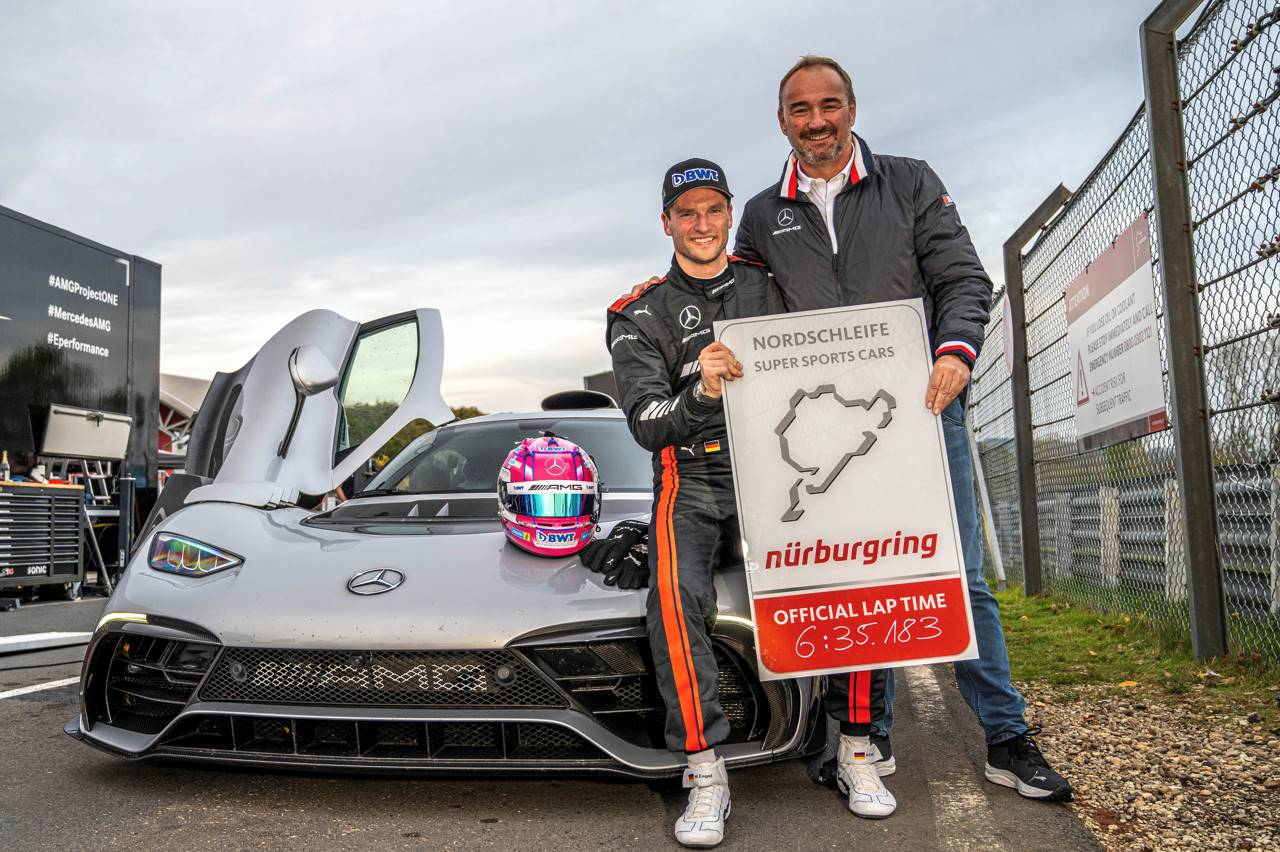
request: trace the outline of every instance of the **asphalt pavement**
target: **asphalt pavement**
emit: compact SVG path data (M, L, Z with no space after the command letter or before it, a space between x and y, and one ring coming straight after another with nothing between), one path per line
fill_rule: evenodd
M6 849L314 849L335 847L393 849L676 849L670 827L685 805L684 791L660 791L640 782L551 779L424 779L321 775L127 763L69 739L61 728L75 713L75 684L11 693L77 677L81 647L0 656L0 730L7 732L0 755L0 788L6 792L0 814L0 836ZM982 779L985 750L979 728L959 695L947 666L909 669L900 675L893 743L899 770L885 781L900 802L897 814L883 821L862 820L850 814L836 793L811 782L799 760L732 773L733 810L723 848L845 849L942 850L1090 850L1102 848L1065 806L1029 801ZM39 603L0 615L0 636L93 629L106 602L100 598L71 603Z

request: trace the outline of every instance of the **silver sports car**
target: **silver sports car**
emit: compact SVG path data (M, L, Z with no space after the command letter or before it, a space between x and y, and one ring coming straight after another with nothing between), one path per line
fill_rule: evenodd
M65 730L88 744L124 757L339 770L610 773L651 779L677 775L684 761L663 747L663 711L643 622L644 592L616 591L573 558L537 558L507 544L497 516L496 473L507 452L521 439L551 430L591 452L603 482L601 527L647 515L651 501L651 466L616 408L595 407L586 392L558 394L540 411L455 420L441 397L442 333L438 312L419 310L361 325L326 310L306 313L277 333L242 370L216 377L191 439L187 473L170 479L92 638L81 675L79 714ZM756 675L752 630L740 565L719 577L715 634L721 698L733 732L719 751L734 766L811 754L824 746L826 729L813 679L761 682ZM369 458L416 419L442 425L413 439L365 483ZM355 481L364 485L351 499L327 509L322 497Z

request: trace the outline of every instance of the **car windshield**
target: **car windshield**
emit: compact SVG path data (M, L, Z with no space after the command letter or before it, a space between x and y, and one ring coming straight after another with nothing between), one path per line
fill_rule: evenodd
M546 430L574 442L584 449L594 460L604 491L649 491L652 487L650 454L634 442L624 419L618 418L545 418L453 424L423 435L408 445L370 481L364 491L408 493L472 493L495 492L499 468L508 454L522 439L536 437Z

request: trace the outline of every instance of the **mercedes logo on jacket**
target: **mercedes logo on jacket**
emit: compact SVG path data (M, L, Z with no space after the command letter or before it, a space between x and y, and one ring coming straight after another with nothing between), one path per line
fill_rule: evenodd
M680 313L678 319L681 326L687 330L692 330L700 324L701 320L701 312L696 306L690 305L684 308Z
M377 569L363 572L352 577L347 583L348 590L355 594L364 596L384 593L398 588L405 580L403 573L393 569Z

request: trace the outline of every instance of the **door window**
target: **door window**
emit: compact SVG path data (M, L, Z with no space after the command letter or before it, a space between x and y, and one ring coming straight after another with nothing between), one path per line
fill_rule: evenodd
M338 434L337 450L341 451L360 444L394 413L410 389L416 369L418 349L418 332L416 320L369 331L359 336L339 396L342 412L342 422Z

